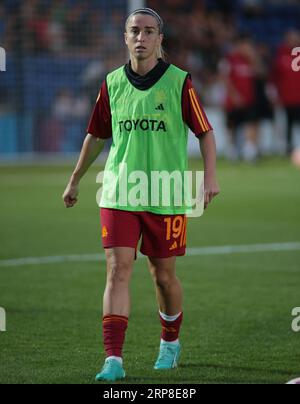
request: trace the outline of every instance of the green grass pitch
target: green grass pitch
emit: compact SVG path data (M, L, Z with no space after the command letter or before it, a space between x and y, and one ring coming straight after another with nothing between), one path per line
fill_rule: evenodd
M160 331L153 285L144 258L137 260L131 285L132 299L132 310L124 351L124 363L127 374L126 383L284 383L300 375L300 334L292 331L292 308L300 306L300 251L267 252L185 257L177 260L178 275L184 287L184 321L181 334L183 348L180 367L174 371L158 372L152 369L158 350ZM0 307L5 308L7 317L7 332L0 332L0 383L93 383L95 374L102 365L104 357L101 334L101 313L102 295L105 284L105 262L70 262L23 266L0 267ZM99 165L91 169L82 183L79 204L74 209L64 210L61 197L72 167L0 167L1 196L0 201L0 260L16 258L102 253L98 209L95 201L97 186L95 179ZM287 160L265 160L254 167L241 164L233 166L220 161L218 171L222 193L213 203L202 218L189 221L188 246L193 247L295 242L300 242L300 171L292 167ZM200 162L192 161L193 168L201 167Z

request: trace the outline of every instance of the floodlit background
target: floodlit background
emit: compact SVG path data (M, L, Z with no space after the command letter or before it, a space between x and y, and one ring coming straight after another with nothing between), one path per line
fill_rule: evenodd
M96 197L96 175L103 168L106 152L82 180L79 204L72 210L64 210L61 197L76 160L101 83L107 73L129 60L123 39L125 18L131 10L146 4L158 11L165 21L165 48L169 61L190 72L216 134L219 154L218 176L222 192L202 218L190 220L187 257L178 259L178 271L185 293L185 318L181 336L183 347L181 366L173 373L158 374L152 369L158 349L160 330L153 288L144 257L137 260L132 285L132 312L124 352L127 383L284 383L300 375L300 334L292 330L293 309L300 306L300 171L297 165L297 149L300 145L300 72L292 71L292 49L300 46L300 1L252 0L164 0L133 1L117 0L2 0L0 4L0 47L6 50L6 71L0 71L0 306L6 313L6 332L0 332L0 383L91 383L104 358L101 336L101 306L105 280L105 270ZM189 147L191 169L202 168L198 145L191 133ZM234 107L229 99L237 85L239 92ZM289 147L287 141L288 132L291 139Z
M287 125L286 105L300 107L299 75L291 76L292 49L300 44L300 6L298 0L281 2L274 0L241 0L237 1L189 0L148 1L102 0L81 1L77 0L54 1L42 0L9 1L3 0L0 5L0 46L5 49L7 60L6 72L0 72L0 156L1 160L41 154L67 154L76 152L80 149L88 120L102 81L107 73L127 61L127 55L123 39L124 21L129 11L144 4L157 10L166 22L165 47L170 61L191 73L196 87L216 132L219 153L230 157L226 127L226 112L229 108L226 83L231 71L241 68L241 60L235 56L241 52L235 48L237 38L247 35L254 41L246 56L246 64L234 79L233 86L238 79L242 79L241 99L237 101L241 107L252 91L256 92L256 105L259 110L257 134L260 154L284 154ZM300 146L299 127L293 126L293 144ZM195 145L191 136L190 152L195 153ZM295 92L292 101L286 96L286 92ZM240 148L244 140L241 132Z

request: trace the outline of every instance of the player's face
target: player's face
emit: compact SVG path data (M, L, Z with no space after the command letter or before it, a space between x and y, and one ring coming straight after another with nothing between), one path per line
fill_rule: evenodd
M131 18L127 26L127 29L125 33L125 41L130 53L131 57L135 58L138 60L144 60L152 58L156 58L157 51L162 42L163 35L159 33L159 29L158 24L155 18L149 15L142 15L136 15Z

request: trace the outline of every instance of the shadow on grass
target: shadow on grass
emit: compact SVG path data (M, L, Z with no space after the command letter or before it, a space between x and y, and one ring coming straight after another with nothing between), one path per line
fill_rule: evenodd
M285 383L290 379L295 377L295 371L279 369L270 369L247 366L229 366L222 364L192 363L188 363L184 364L181 364L178 369L169 371L158 371L157 375L139 376L133 374L128 376L122 381L117 382L117 384L176 384L180 385L185 384L259 384ZM185 377L185 371L187 371L192 370L193 374L188 373Z
M269 369L247 366L230 366L219 364L214 364L194 363L190 363L188 364L184 364L180 365L180 368L183 369L198 368L202 370L205 368L214 369L218 370L219 369L227 369L233 371L258 372L261 372L276 375L285 375L290 376L294 374L294 371L290 370L276 369Z

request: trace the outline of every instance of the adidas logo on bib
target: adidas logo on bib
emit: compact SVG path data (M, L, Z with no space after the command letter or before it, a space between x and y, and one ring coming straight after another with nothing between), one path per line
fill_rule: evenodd
M160 111L164 111L165 110L163 104L160 104L159 106L155 108L155 110Z

